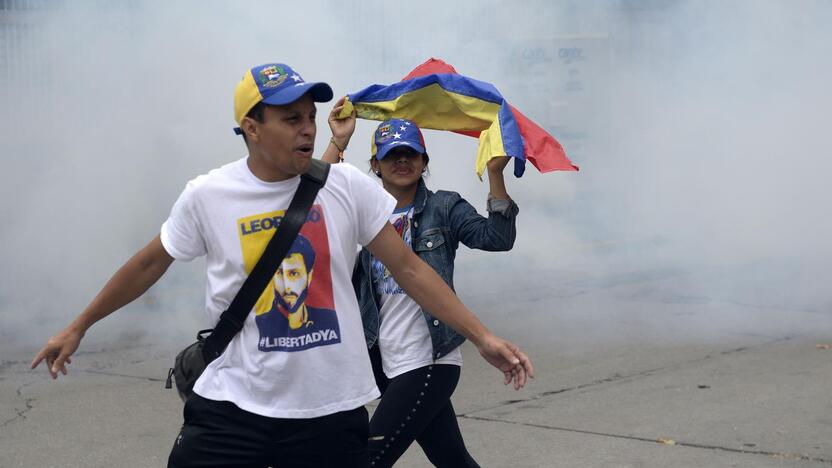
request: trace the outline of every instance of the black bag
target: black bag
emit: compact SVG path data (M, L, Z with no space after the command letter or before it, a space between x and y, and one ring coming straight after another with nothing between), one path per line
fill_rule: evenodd
M324 186L331 165L312 158L308 171L302 175L300 184L284 216L261 256L228 308L222 313L219 321L214 329L200 330L197 335L197 341L187 347L176 356L173 368L169 370L165 388L171 388L171 378L173 377L180 397L184 402L193 392L193 386L208 364L221 355L234 336L241 330L250 311L274 274L288 251L306 219L319 189Z
M208 363L204 354L204 345L206 338L212 331L212 329L206 329L198 332L196 341L178 353L175 359L174 367L169 370L168 378L166 382L166 388L171 388L171 373L175 381L177 390L181 399L185 401L192 392L194 384L206 367Z

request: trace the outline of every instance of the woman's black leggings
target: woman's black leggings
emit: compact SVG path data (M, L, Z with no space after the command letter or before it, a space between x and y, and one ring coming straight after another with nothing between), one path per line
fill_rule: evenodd
M459 379L461 367L454 365L432 365L413 370L389 380L382 371L380 351L376 345L369 351L377 384L383 396L371 419L368 445L371 468L391 467L416 439L430 461L437 467L479 467L465 447L450 399Z

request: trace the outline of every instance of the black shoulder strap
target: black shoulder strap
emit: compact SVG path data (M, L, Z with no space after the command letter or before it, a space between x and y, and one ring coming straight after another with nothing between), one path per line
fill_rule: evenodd
M305 221L318 192L325 184L330 168L329 164L313 158L308 171L302 175L300 184L286 212L260 258L227 309L222 314L211 335L206 338L203 352L207 363L221 355L233 337L242 329L247 316L266 287L291 246Z

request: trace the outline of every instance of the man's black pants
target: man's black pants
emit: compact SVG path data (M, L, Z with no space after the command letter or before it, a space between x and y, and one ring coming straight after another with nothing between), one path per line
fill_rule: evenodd
M364 407L311 419L289 419L265 417L242 410L230 402L209 400L194 394L186 402L184 410L184 424L175 442L168 461L168 467L253 467L294 468L347 467L366 468L368 464L367 442L368 434L368 413Z

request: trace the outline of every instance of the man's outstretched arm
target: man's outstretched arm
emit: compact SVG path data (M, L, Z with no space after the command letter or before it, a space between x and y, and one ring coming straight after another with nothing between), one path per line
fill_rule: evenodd
M79 316L48 341L32 361L31 368L35 368L44 360L53 379L57 378L59 372L67 374L66 364L71 362L70 356L75 352L86 331L96 322L139 297L163 275L174 259L165 250L158 234L151 242L132 257L116 272L93 300Z
M527 376L534 377L534 369L531 361L518 347L507 341L492 334L459 299L435 271L415 255L404 243L389 222L376 237L367 246L371 253L388 268L397 282L418 304L471 341L488 362L502 371L505 377L504 383L514 382L515 390L525 386Z

